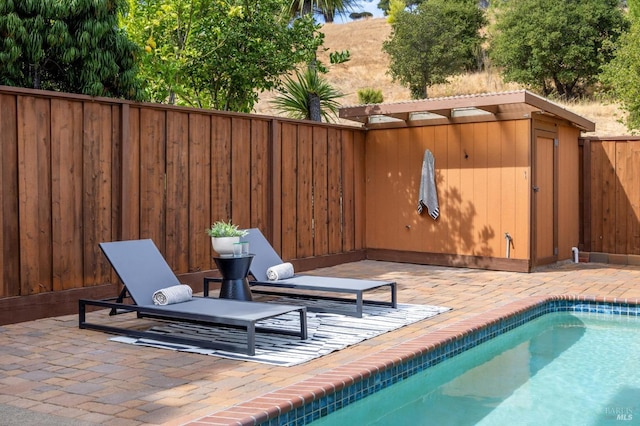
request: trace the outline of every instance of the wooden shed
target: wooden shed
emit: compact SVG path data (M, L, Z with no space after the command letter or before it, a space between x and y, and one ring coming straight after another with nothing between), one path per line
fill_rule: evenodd
M361 122L368 130L365 138L366 168L366 241L368 258L383 260L528 272L535 266L572 258L579 241L579 138L582 131L595 131L594 123L544 98L524 90L510 92L428 99L419 101L346 107L340 110L340 118ZM434 221L428 211L418 212L420 186L423 181L423 158L428 149L432 155L439 215Z

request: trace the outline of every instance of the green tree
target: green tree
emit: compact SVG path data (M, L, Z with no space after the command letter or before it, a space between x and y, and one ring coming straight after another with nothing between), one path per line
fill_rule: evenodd
M394 15L396 20L392 24L392 35L383 44L383 50L390 55L390 65L389 72L394 80L410 88L412 99L427 98L427 88L432 85L446 82L448 77L461 72L475 62L475 55L483 41L479 31L485 24L484 14L477 6L475 0L425 0L412 11L403 10Z
M279 87L279 76L293 70L297 64L308 61L322 42L322 35L310 17L290 22L289 17L282 14L282 3L278 0L150 0L143 2L130 0L130 10L123 20L123 24L136 42L145 48L146 54L142 59L141 73L149 83L148 88L149 96L155 101L223 110L250 112L258 98L259 92Z
M631 21L630 31L624 34L619 38L614 58L605 66L600 80L608 86L608 90L627 112L625 123L630 130L640 130L640 0L628 0L629 14Z
M490 55L494 64L502 68L504 80L525 84L547 96L554 93L565 99L572 99L589 91L595 83L603 65L611 60L614 46L618 38L628 27L618 0L502 0L496 6L496 22L491 31L492 35Z
M53 0L2 0L0 4L0 32L2 39L0 46L0 84L61 91L99 96L121 97L132 99L142 99L141 83L137 76L137 60L140 50L118 27L118 14L127 6L124 0L101 1L79 0L73 2Z
M390 0L388 10L385 11L385 13L388 17L387 18L387 22L391 24L397 22L397 16L401 13L406 10L406 4L404 0Z

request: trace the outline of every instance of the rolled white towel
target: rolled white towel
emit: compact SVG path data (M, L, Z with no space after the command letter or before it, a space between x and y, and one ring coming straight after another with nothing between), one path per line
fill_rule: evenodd
M288 278L293 277L294 273L294 269L292 264L288 262L276 265L275 265L267 269L267 276L270 281L275 281Z
M190 286L181 284L182 285L176 285L158 290L153 294L152 298L155 305L165 305L183 302L191 300L192 296L192 289Z

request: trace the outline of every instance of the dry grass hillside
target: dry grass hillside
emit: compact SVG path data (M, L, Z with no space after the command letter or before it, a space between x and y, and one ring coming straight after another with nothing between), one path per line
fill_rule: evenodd
M351 60L343 64L331 66L326 78L346 95L342 100L343 105L354 105L358 104L357 89L370 88L383 91L384 102L394 102L410 100L409 90L392 81L387 72L389 59L382 50L382 43L390 36L391 28L384 18L357 21L343 24L325 24L322 29L325 35L325 47L330 51L350 50ZM522 87L511 83L504 83L497 73L484 72L452 78L450 83L429 88L429 97L436 97L516 90ZM629 134L625 126L619 122L621 111L614 105L607 105L595 102L581 102L570 104L561 104L566 108L596 123L596 136L617 136ZM263 93L255 109L258 114L278 115L268 102L274 97L273 93ZM324 64L329 64L328 53L324 52L320 57ZM356 124L351 121L344 124Z

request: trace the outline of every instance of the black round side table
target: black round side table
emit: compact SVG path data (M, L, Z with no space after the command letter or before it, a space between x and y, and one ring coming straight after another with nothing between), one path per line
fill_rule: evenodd
M240 256L214 257L214 260L222 277L219 298L234 299L238 300L251 301L252 296L247 277L251 263L253 259L254 255L250 254L248 255Z

